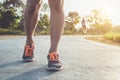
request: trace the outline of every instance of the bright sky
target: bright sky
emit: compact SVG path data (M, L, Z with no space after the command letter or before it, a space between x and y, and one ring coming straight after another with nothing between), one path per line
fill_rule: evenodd
M68 14L68 12L72 11L76 11L81 15L79 16L83 16L90 13L91 10L96 9L101 9L101 8L105 11L103 13L107 14L107 15L112 21L112 23L116 25L117 23L117 25L120 24L120 10L119 6L120 4L120 0L64 0L64 5L65 13ZM43 0L46 2L47 2L47 0Z

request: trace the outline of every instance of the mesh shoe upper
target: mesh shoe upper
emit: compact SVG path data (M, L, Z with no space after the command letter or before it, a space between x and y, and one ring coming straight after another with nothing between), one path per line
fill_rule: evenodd
M53 67L60 68L62 65L60 61L59 60L59 55L55 52L50 53L47 57L48 59L48 67Z
M30 46L28 45L24 47L26 48L25 49L23 55L23 59L27 61L28 59L29 61L32 60L34 57L34 51L33 53L34 49L34 46Z

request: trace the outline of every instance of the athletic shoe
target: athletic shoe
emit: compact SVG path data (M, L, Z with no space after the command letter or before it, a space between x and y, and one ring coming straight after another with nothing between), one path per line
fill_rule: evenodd
M52 52L50 53L49 53L47 57L48 61L48 63L47 70L52 71L57 71L62 69L62 64L59 60L59 56L56 52Z
M35 60L33 50L34 52L34 46L26 45L24 50L23 57L23 61L26 62L31 62Z

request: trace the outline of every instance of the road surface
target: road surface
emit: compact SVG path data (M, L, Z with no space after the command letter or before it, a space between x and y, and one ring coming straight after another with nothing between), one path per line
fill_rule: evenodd
M50 72L46 70L47 59L46 56L47 56L50 44L50 41L49 36L36 36L34 37L36 44L35 53L36 61L27 63L22 62L22 58L21 58L23 53L25 41L25 37L5 39L0 40L0 80L120 80L120 47L116 46L109 45L101 43L88 40L85 39L81 36L62 36L61 40L59 44L59 48L58 52L60 53L60 58L63 64L63 70L61 71L54 72Z

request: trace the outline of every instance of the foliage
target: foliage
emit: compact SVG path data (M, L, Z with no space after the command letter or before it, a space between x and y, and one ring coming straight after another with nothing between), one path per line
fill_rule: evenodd
M18 26L19 20L20 17L16 15L18 14L14 13L12 10L8 10L6 11L1 13L2 18L1 16L0 21L0 26L3 28L16 28Z
M104 34L110 31L112 26L111 21L106 15L102 14L102 11L100 10L92 10L91 13L88 18L88 21L91 27L94 32L97 32L97 34Z
M44 12L48 12L49 11L48 4L44 3L42 6L41 11Z
M114 33L110 32L112 33L106 33L104 36L106 39L116 42L120 43L120 33Z
M80 17L78 13L76 12L69 12L67 17L66 18L65 22L65 26L64 30L65 34L74 34L72 33L76 32L75 25L77 25L80 21Z
M3 35L7 34L8 35L12 34L13 35L18 35L23 34L23 32L19 30L14 30L16 29L12 30L14 29L6 29L0 28L0 34Z
M24 6L23 2L21 1L23 0L4 0L3 5L4 7L8 8L12 7L19 8Z
M117 26L113 26L111 32L119 33L120 31L120 25L115 25Z
M16 32L18 29L18 33L20 29L22 31L24 30L23 23L23 11L24 5L22 1L23 0L4 0L4 2L2 3L0 3L0 28L2 28L1 32L5 31L7 33L13 30L14 31ZM90 34L104 34L110 31L110 29L112 33L113 32L120 32L120 26L116 26L114 27L113 28L111 22L107 16L103 14L101 10L93 10L92 9L91 14L85 16L85 20L86 18L89 25L91 27L87 29L89 35ZM64 35L65 34L70 34L68 35L75 34L82 34L82 30L81 28L77 28L76 30L75 26L80 23L80 19L81 19L80 15L76 12L69 12L65 19ZM41 10L41 14L40 14L38 23L36 31L37 34L48 34L50 33L49 28L50 22L48 12L49 14L49 9L47 4L45 2L42 6ZM5 29L9 29L8 31ZM112 31L111 28L112 26L112 29Z
M41 32L43 34L49 34L50 31L49 30L50 21L48 15L44 14L41 14L40 17L40 21L39 19L38 24L36 32Z
M50 33L49 27L50 23L50 20L48 14L49 10L48 5L49 4L43 3L41 7L43 7L41 9L41 13L40 14L38 23L37 28L35 33L38 34L45 34L45 35Z
M18 7L21 8L19 7L23 7L23 5L21 1L19 0L4 0L3 4L0 4L1 8L0 9L0 24L1 28L6 28L13 29L17 28L18 25L21 18L21 17L17 12Z

